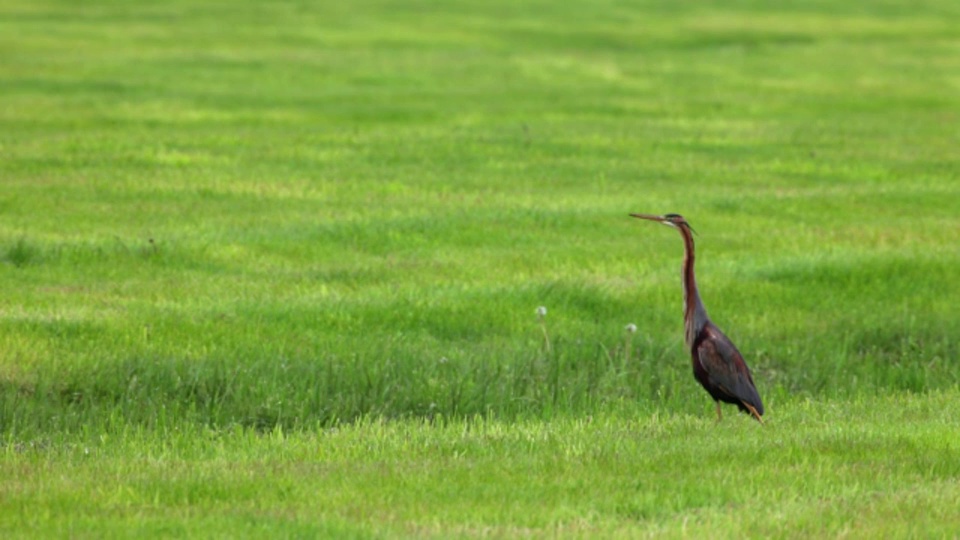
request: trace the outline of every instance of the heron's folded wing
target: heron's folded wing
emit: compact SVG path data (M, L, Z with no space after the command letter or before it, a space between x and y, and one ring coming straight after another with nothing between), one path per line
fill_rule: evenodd
M749 369L734 344L718 329L711 325L704 329L707 334L697 345L695 352L701 364L708 375L710 382L720 390L731 397L749 404L757 409L758 413L763 414L763 405L760 397L754 385Z

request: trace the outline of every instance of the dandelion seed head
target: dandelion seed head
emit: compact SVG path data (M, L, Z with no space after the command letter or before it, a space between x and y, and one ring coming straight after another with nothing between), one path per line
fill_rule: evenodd
M546 316L547 312L547 308L544 306L540 306L536 308L536 313L538 317L542 318Z
M625 330L631 334L636 332L637 331L637 327L634 323L630 323L625 326Z

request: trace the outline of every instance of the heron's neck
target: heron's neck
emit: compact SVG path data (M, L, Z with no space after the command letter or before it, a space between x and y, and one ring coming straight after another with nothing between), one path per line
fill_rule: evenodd
M695 259L693 239L689 231L684 228L680 230L684 240L685 248L682 270L682 276L684 295L684 306L685 340L688 346L692 346L694 340L709 320L699 294L694 271L694 263Z

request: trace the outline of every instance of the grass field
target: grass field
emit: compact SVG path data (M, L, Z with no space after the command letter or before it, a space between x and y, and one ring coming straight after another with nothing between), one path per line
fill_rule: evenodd
M960 5L948 1L796 2L538 1L438 2L66 2L10 0L0 4L0 426L0 530L4 537L185 536L486 537L819 537L960 536L960 364L960 249ZM628 212L683 213L697 230L699 287L711 316L743 350L768 409L764 428L730 408L719 426L683 350L678 271L683 247L675 231L627 218Z

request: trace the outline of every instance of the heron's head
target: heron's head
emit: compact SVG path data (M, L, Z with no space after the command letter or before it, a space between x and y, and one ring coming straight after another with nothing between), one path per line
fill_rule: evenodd
M680 214L666 214L662 216L645 214L631 213L630 216L637 218L654 221L676 228L688 227L692 231L693 229L685 219Z
M658 222L680 230L682 234L686 234L687 237L691 237L689 233L683 233L685 229L690 231L692 234L696 232L683 216L673 213L662 215L663 216L635 213L631 213L630 216L634 217Z

